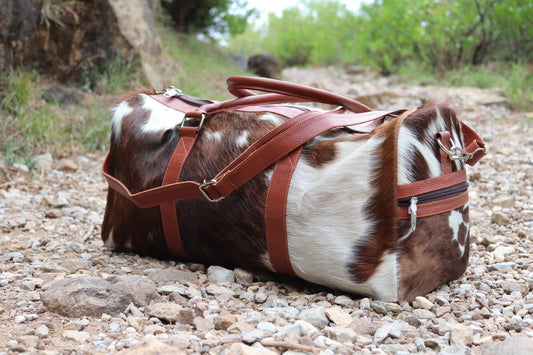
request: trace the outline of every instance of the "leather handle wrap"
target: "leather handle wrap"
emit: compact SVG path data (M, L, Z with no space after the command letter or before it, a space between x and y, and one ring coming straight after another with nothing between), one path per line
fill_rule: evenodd
M278 80L265 78L241 76L232 76L227 79L228 91L239 98L250 97L254 97L259 96L248 90L253 90L295 97L303 101L316 102L346 107L345 108L353 112L358 113L372 111L369 107L355 100L323 90L306 86Z

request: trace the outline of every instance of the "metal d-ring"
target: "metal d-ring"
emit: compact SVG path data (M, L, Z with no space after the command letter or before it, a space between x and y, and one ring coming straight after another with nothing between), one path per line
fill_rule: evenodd
M199 189L203 196L210 202L217 202L225 198L224 196L220 197L216 199L211 198L205 190L205 187L216 183L217 181L216 179L213 179L209 180L203 180L203 183L199 185Z
M206 118L206 116L203 112L201 115L201 119L196 131L197 131L198 134L202 128ZM183 128L186 121L189 117L184 117L184 118L180 124L180 129Z

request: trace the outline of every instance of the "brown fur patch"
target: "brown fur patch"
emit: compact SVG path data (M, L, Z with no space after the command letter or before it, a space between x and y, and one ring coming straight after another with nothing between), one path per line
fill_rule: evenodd
M469 256L469 244L468 229L463 227L459 229L459 241L466 246L462 257L457 242L452 240L452 233L448 220L450 212L418 219L416 229L400 246L399 267L400 282L399 287L399 298L406 301L412 301L416 296L425 294L445 283L454 280L465 272ZM398 221L399 235L406 234L410 227L409 221ZM468 208L463 212L463 219L468 222ZM462 207L456 211L463 211Z
M335 141L322 141L308 147L304 148L303 154L311 166L318 168L327 163L335 159L336 153Z
M396 216L396 178L397 174L396 170L398 121L392 121L379 127L375 131L376 136L384 136L385 140L375 154L375 158L378 163L371 179L376 192L367 202L367 219L374 221L374 226L366 238L354 247L354 262L349 267L350 272L353 276L355 281L361 283L366 281L374 274L381 263L386 252L396 247L396 226L395 222Z

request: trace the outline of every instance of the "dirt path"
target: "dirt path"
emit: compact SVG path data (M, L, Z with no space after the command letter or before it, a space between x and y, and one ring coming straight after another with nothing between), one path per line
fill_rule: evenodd
M0 187L0 354L25 353L67 354L127 352L133 354L161 353L256 354L282 353L297 354L296 350L325 354L401 354L416 353L467 354L474 353L497 354L504 341L507 349L531 349L533 345L533 198L533 114L511 112L498 91L430 86L412 87L397 83L394 78L379 78L366 74L351 74L330 68L285 70L287 80L308 84L357 98L377 109L414 107L429 99L450 102L484 138L491 153L471 169L471 256L469 268L463 277L434 291L415 303L386 303L344 294L304 283L285 282L271 275L238 270L226 271L197 264L184 264L107 251L103 247L99 234L105 203L106 185L100 173L101 155L76 156L69 161L53 161L53 170L16 173ZM43 298L53 280L79 278L95 283L94 293L101 292L98 285L111 275L120 276L121 293L131 288L133 304L114 314L112 309L96 316L84 308L85 315L69 302L55 307L56 312L76 314L72 316L59 315L44 305ZM112 303L114 284L105 285L109 298L105 307ZM138 300L141 284L147 300Z

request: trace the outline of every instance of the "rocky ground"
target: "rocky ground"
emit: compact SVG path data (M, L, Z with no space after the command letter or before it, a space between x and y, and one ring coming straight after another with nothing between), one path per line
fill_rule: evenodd
M398 83L394 78L381 78L357 72L356 67L346 71L323 69L287 69L284 74L288 80L309 84L357 98L375 108L404 108L416 106L431 98L450 102L484 138L491 153L471 169L471 258L467 272L459 279L409 303L385 303L263 273L155 259L105 250L99 236L105 201L106 185L100 173L103 155L86 155L58 161L46 156L35 157L38 168L30 171L23 164L8 172L9 179L0 185L0 354L31 353L60 354L93 354L121 352L127 354L386 354L533 354L533 198L533 114L512 112L498 91L432 86L413 87Z

